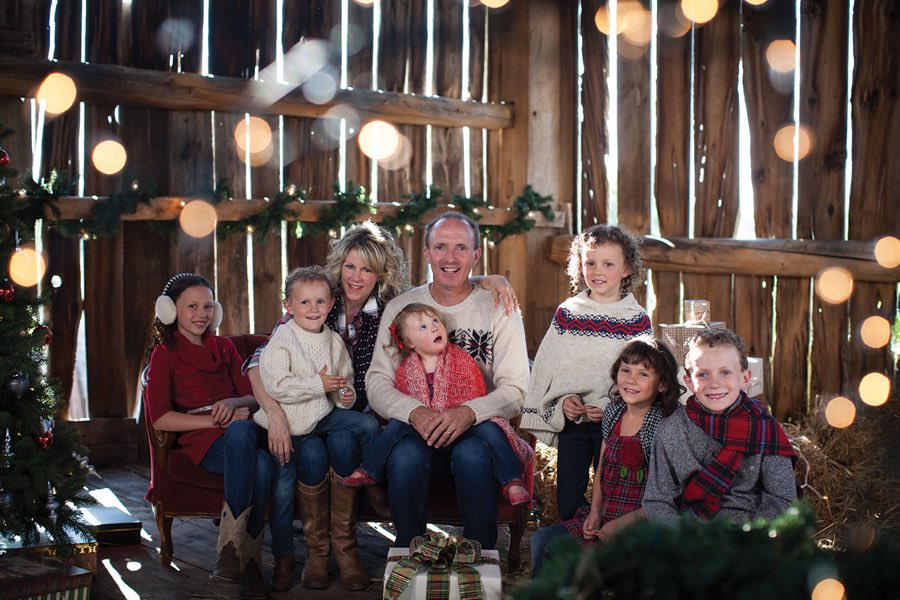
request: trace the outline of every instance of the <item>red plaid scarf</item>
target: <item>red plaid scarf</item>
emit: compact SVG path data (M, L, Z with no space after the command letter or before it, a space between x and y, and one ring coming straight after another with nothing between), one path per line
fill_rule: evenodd
M731 489L735 475L745 455L765 454L795 457L792 445L777 420L772 417L762 405L748 397L742 392L737 405L727 414L714 414L707 412L693 395L688 399L685 409L689 419L712 438L723 446L713 460L690 478L683 494L681 505L701 518L711 518L720 510L723 497Z

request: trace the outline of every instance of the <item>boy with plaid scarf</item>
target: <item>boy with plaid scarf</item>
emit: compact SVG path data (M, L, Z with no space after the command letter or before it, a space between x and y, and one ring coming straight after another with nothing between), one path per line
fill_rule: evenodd
M685 511L702 520L718 516L734 521L741 521L758 517L773 518L786 509L797 496L792 460L796 458L790 442L777 420L772 417L764 406L747 396L745 390L750 378L747 355L741 338L728 329L716 328L703 331L689 342L689 349L685 359L685 381L692 394L684 407L678 409L659 426L642 506L647 518L653 520L673 520Z

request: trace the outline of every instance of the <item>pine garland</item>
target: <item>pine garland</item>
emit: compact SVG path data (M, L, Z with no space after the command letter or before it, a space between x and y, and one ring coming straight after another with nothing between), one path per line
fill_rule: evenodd
M278 193L274 200L268 201L265 209L256 214L235 222L219 222L217 229L217 237L222 240L234 233L241 232L252 233L255 240L259 242L263 241L268 234L281 235L281 222L288 219L292 219L298 215L293 209L287 207L292 202L305 202L306 195L304 191L291 184L284 191Z
M315 222L299 223L299 228L302 236L313 236L325 233L332 237L336 236L341 228L347 227L359 221L360 213L366 211L370 214L375 214L376 209L364 187L355 185L351 180L347 187L347 191L341 191L337 182L333 186L335 204L322 206L319 212L319 220Z

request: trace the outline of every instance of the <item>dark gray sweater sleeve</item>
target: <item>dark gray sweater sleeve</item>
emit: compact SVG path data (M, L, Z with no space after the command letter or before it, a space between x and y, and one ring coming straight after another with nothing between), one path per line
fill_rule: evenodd
M767 455L762 460L760 472L761 494L759 507L753 517L762 517L768 519L774 518L786 509L797 498L796 491L796 483L793 470L793 465L790 457L783 456Z
M677 436L673 430L671 419L665 419L659 426L654 442L647 482L642 503L647 519L657 521L675 521L679 516L677 501L681 494L680 483L672 467L671 458L667 452L667 448L672 448L676 441Z

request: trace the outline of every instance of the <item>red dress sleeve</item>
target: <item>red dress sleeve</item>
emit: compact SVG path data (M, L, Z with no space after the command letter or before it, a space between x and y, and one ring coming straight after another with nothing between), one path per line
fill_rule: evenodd
M156 419L174 409L171 393L172 383L171 352L163 346L157 346L152 353L149 365L146 394L147 401L146 412L151 425L155 423Z
M252 389L248 377L242 374L241 369L243 361L233 343L228 338L219 337L221 353L228 356L228 366L230 376L238 397L252 395Z

